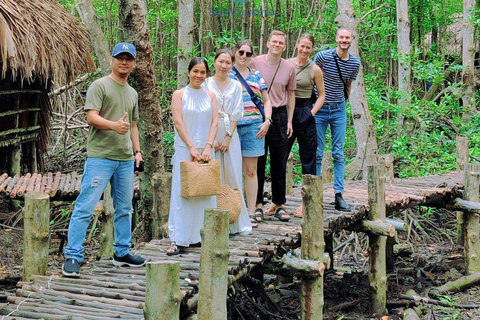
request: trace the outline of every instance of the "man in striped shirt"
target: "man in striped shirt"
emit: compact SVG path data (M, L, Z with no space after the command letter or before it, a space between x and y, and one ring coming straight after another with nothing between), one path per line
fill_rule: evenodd
M325 102L322 107L315 116L317 131L317 139L318 145L316 159L316 167L317 175L320 175L325 143L325 137L328 126L330 125L332 140L332 154L334 166L334 178L335 206L336 210L345 211L347 212L351 210L350 206L346 203L342 196L344 189L344 177L345 167L344 146L346 134L347 115L346 110L346 102L350 93L352 81L356 79L360 66L360 60L356 57L348 52L354 37L351 30L342 27L338 29L335 40L337 44L336 49L329 49L318 52L315 56L314 61L323 71L324 77L326 97Z

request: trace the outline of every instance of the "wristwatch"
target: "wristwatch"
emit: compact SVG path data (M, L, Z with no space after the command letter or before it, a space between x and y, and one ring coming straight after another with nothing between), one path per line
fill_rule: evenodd
M268 117L264 120L269 120L272 125L273 123L272 118L270 117Z
M231 132L227 130L226 135L228 137L232 137L232 133Z
M143 154L142 150L135 150L134 153L134 155L138 153L139 153Z

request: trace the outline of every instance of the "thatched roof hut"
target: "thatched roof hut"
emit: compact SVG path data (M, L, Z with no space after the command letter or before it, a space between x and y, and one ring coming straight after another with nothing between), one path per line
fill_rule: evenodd
M19 158L18 151L22 152L22 158L34 158L45 151L50 105L48 93L54 85L60 86L72 81L81 74L95 70L87 32L81 23L55 0L1 0L0 5L0 154L0 170L13 172L11 161L3 156ZM15 166L23 171L36 171L36 163L24 162Z

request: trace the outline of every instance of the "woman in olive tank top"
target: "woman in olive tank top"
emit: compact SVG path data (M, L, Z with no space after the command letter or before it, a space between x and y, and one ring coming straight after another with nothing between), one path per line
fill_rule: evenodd
M302 168L302 174L316 174L316 151L317 147L316 126L314 116L322 106L325 100L325 91L322 70L314 63L309 59L314 47L314 39L312 35L308 34L302 34L297 41L297 56L288 60L295 66L296 74L297 88L295 92L295 108L293 120L293 133L289 140L289 153L295 140L298 139L300 157ZM300 207L296 211L294 215L298 217L302 217L302 208Z

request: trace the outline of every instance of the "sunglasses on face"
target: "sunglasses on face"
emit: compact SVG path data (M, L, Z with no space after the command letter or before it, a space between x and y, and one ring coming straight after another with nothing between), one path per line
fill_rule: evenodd
M239 50L238 53L240 56L243 56L245 53L246 57L251 57L253 53L251 52L246 52L243 50Z

